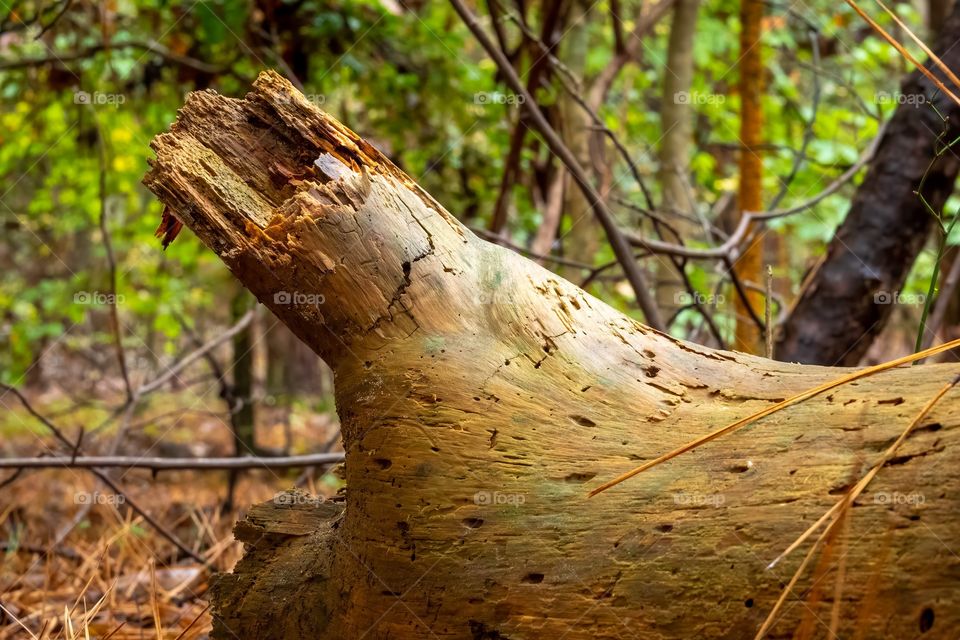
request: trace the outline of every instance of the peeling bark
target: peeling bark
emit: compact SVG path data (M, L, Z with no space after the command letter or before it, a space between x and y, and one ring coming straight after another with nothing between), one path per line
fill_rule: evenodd
M860 477L937 389L960 372L958 364L892 370L803 403L587 500L587 490L645 460L837 374L833 369L785 364L689 344L646 328L527 259L478 239L373 147L314 106L275 73L264 73L245 99L229 99L208 91L192 94L170 131L153 141L157 157L145 182L182 222L214 250L249 289L332 367L346 454L346 502L321 504L294 493L255 508L236 531L248 551L234 573L221 578L213 593L217 638L705 638L744 638L754 633L800 559L793 556L770 572L764 567ZM960 627L960 559L949 550L960 540L959 397L951 392L857 503L850 525L840 636L849 637L859 614L868 637L947 637ZM781 638L795 629L805 608L793 606L774 629ZM877 498L917 492L923 504ZM830 599L825 595L816 612L829 617ZM877 561L882 547L892 550L886 562Z

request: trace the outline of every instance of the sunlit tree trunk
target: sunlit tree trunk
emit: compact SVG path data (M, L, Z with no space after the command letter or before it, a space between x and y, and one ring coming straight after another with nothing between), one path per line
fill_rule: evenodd
M762 101L765 71L762 60L761 30L764 5L763 0L741 0L740 25L739 91L741 103L740 124L740 171L739 204L740 211L762 212L762 179L763 171L760 145L763 140L763 118ZM748 303L758 318L763 318L764 297L762 293L754 289L747 289L747 303L739 296L735 297L736 326L735 331L735 349L749 353L763 353L763 335L750 313ZM763 234L758 234L743 250L735 266L735 273L740 280L760 286L763 281Z

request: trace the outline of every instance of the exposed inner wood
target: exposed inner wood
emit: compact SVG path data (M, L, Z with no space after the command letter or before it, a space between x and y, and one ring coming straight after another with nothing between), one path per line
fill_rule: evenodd
M686 343L650 330L531 261L477 238L376 149L310 103L276 73L264 73L244 100L204 91L191 95L171 130L154 141L157 158L145 182L171 211L224 260L236 277L332 367L347 459L345 504L314 504L300 494L255 508L237 531L249 550L234 574L221 580L214 597L218 638L744 638L755 632L803 556L801 551L770 571L765 566L855 483L933 394L960 371L959 365L907 367L870 377L795 406L587 500L588 490L640 463L778 400L828 380L845 370L786 364ZM951 391L856 503L842 551L847 554L841 637L850 637L860 615L868 637L915 637L926 624L927 637L947 637L960 627L959 395ZM806 614L829 620L833 573L817 606L808 609L792 598L773 636L789 636ZM797 598L811 585L807 576L798 583Z

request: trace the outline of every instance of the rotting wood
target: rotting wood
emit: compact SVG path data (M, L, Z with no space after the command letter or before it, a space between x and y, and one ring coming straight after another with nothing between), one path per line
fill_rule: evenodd
M864 473L933 394L960 371L958 364L899 368L860 380L769 417L591 499L586 494L600 483L714 429L840 375L844 370L787 364L686 343L648 329L527 259L476 237L375 149L307 101L283 79L268 71L243 100L204 91L191 95L170 132L155 138L156 161L145 181L175 216L218 253L239 280L332 366L346 454L346 502L324 504L295 494L255 508L236 531L248 548L244 560L214 588L215 637L268 638L744 638L755 633L800 559L792 556L770 571L765 566L836 501L853 478ZM848 637L859 618L869 637L947 637L960 626L960 520L959 395L948 393L856 503L849 526L841 637ZM804 606L786 607L771 637L784 637L797 627ZM876 549L892 544L891 561L878 563ZM825 595L817 611L827 620L832 604Z

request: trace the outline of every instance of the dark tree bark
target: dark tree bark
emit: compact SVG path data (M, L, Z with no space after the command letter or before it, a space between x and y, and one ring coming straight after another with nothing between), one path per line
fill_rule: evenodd
M934 210L940 211L953 190L960 165L957 154L949 151L937 157L943 141L950 142L960 134L960 107L941 92L917 70L902 83L901 94L904 98L887 127L876 154L844 220L830 244L826 256L809 279L782 329L775 354L782 361L830 365L856 365L883 327L909 271L936 221L916 193L926 172L923 195ZM960 4L956 5L934 48L949 68L960 69ZM948 82L933 65L926 63L944 82ZM917 96L923 96L925 104L916 105Z

